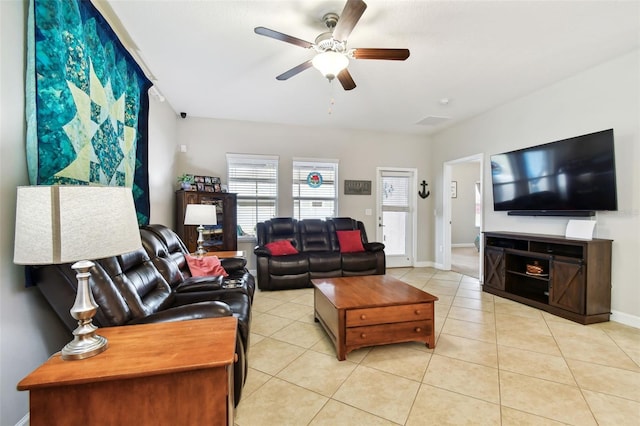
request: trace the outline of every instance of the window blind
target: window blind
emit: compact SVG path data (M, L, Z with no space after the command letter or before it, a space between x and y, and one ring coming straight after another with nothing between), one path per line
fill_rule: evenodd
M329 217L334 217L337 215L338 197L338 160L332 160L314 161L312 160L293 160L292 192L294 213L294 217L300 220L313 218L322 219ZM318 174L322 180L318 186L314 185L310 185L308 179L311 174Z
M278 184L278 156L227 154L228 187L230 192L237 194L237 220L239 228L239 235L255 235L256 223L270 219L277 215Z

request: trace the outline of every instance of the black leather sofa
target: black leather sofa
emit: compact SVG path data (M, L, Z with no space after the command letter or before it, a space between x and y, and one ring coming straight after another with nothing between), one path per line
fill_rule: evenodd
M386 270L384 244L376 242L368 242L363 222L347 217L324 219L304 219L299 221L293 218L274 218L257 224L257 245L254 250L257 260L257 277L259 290L278 290L311 287L311 279L318 278L363 275L383 275ZM360 237L364 251L345 253L341 252L337 231L360 231ZM273 255L267 244L283 240L288 240L299 253L284 255Z
M237 360L234 365L234 399L236 406L240 399L247 372L247 353L249 340L254 279L245 267L246 259L220 259L230 278L243 279L243 286L231 289L224 288L225 282L220 276L202 277L190 277L182 249L184 245L173 231L163 226L154 226L140 229L143 247L135 251L114 257L96 260L91 270L90 283L94 298L99 306L92 322L99 327L120 326L124 325L234 316L238 319L238 330L236 344ZM69 264L29 267L30 281L37 285L49 303L70 331L77 327L77 323L68 312L74 302L77 289L76 273ZM178 250L173 252L159 235L163 233L170 239L173 235L177 240Z

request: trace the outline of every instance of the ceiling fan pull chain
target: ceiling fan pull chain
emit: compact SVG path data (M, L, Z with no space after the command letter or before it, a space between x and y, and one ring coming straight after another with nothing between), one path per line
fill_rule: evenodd
M334 86L333 81L335 80L329 80L330 88L329 104L328 111L328 115L332 115L333 113L333 106L335 105L334 90Z

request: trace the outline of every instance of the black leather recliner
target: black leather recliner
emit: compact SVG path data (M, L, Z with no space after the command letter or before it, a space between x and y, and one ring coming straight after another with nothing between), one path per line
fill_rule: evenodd
M212 283L210 278L192 277L187 262L186 257L189 253L184 243L174 230L160 224L153 224L142 227L140 231L143 245L151 259L168 283L180 293L185 292L209 291L217 289L227 292L234 289L223 288L224 282L221 276L217 283ZM232 279L243 284L235 290L243 292L253 301L255 289L255 279L246 268L246 259L233 257L220 259L222 266L229 275L226 279Z
M240 292L236 292L225 295L202 291L182 296L172 288L151 260L145 249L141 248L135 251L118 256L97 260L91 270L90 285L96 302L99 306L93 321L96 326L104 327L146 323L178 321L235 315L238 319L238 330L236 342L236 353L238 358L234 365L234 399L236 406L240 399L247 372L247 348L250 320L250 302L248 296ZM69 311L74 302L77 290L77 282L76 273L69 264L29 267L31 279L38 287L60 318L71 331L77 327L76 321L70 316ZM208 277L212 283L219 283L219 277ZM241 316L238 312L245 312Z
M257 224L257 245L254 250L257 260L257 271L258 287L262 290L278 290L311 287L311 279L318 278L361 275L378 275L385 274L386 262L383 243L368 242L363 222L351 218L343 217L324 220L312 219L297 220L293 218L275 218ZM336 231L352 231L359 230L364 251L352 253L341 253ZM299 253L288 255L273 255L265 244L288 239Z
M218 300L227 304L238 319L238 326L245 348L249 347L252 300L255 286L253 276L245 269L246 259L220 259L230 278L242 281L242 286L235 288L223 288L224 280L221 276L211 277L192 277L185 257L187 253L186 248L175 232L163 225L150 225L140 229L141 238L143 246L155 266L174 291L176 299L183 303L193 303L205 300Z

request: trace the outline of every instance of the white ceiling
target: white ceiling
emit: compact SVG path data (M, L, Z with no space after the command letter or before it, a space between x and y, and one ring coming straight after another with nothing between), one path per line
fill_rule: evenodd
M313 1L235 0L231 1L141 0L109 0L101 7L112 10L126 30L162 94L176 112L187 112L188 116L422 134L429 134L638 48L640 44L640 1L561 1L435 1L431 0L393 1L366 0L368 7L349 38L348 47L409 48L412 55L405 61L351 60L349 70L357 85L354 90L345 92L337 81L330 83L313 67L286 81L276 81L275 76L313 57L313 51L255 34L254 27L263 26L311 42L326 29L320 18L328 11L341 12L346 1ZM429 117L449 117L443 123L435 126L416 124ZM445 106L440 102L444 97L450 100Z

